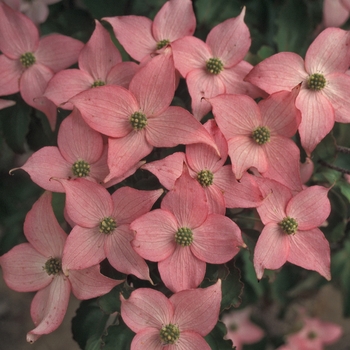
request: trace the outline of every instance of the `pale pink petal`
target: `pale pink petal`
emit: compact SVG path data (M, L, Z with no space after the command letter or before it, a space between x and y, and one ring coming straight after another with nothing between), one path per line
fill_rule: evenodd
M82 49L84 45L82 42L73 38L59 34L52 34L41 38L38 49L36 50L35 55L37 59L37 62L47 66L53 70L54 72L58 72L62 70L67 68L73 64L77 62L79 54Z
M247 26L244 22L245 10L245 6L237 18L231 18L219 24L212 29L208 35L206 42L211 49L214 57L219 58L223 63L225 68L234 66L243 59L248 51L251 44L250 32Z
M0 78L1 82L0 89L0 96L10 95L19 91L19 80L22 74L23 68L18 60L10 59L4 55L0 55Z
M199 259L212 264L222 264L232 259L239 251L239 247L244 245L239 227L229 218L223 215L214 214L210 214L201 226L193 230L194 241L190 247L193 254Z
M280 227L277 223L271 223L266 225L260 235L254 250L254 266L258 279L261 279L263 277L264 269L270 269L274 270L278 269L285 263L288 258L289 261L289 238L288 234L284 233Z
M89 40L81 51L79 58L79 68L88 73L93 77L94 81L106 81L107 74L113 66L122 61L121 55L116 47L113 43L107 30L103 28L102 24L95 19L95 29Z
M52 282L53 276L49 276L43 268L50 257L48 256L44 256L34 249L30 243L23 243L18 245L17 245L8 252L0 257L0 263L3 273L3 277L8 287L19 292L31 292L39 290L45 287Z
M306 269L316 271L328 280L331 280L330 265L330 249L329 244L323 233L317 228L305 231L297 231L295 235L290 235L290 248L287 260L292 263Z
M81 270L69 270L69 280L72 287L72 291L76 298L80 300L84 300L94 298L106 294L114 287L119 284L123 282L122 280L115 280L107 277L101 274L99 265L96 265L89 268Z
M305 65L306 71L310 74L317 73L326 74L336 72L344 73L349 68L350 54L350 35L347 31L337 28L327 28L321 32L309 47L305 57Z
M308 74L305 70L303 59L297 54L290 52L280 52L264 60L253 68L251 72L247 76L245 80L257 86L270 94L278 91L285 90L290 91L301 82L307 81Z
M158 262L158 269L162 280L167 288L176 293L183 290L197 288L204 278L206 269L206 263L196 258L192 253L189 246L182 247L181 245L177 245L174 253L164 260Z
M130 227L135 233L135 238L132 243L133 247L138 254L144 258L151 261L160 261L166 259L173 253L176 248L175 235L179 227L175 217L169 212L165 210L157 209L142 216L131 223Z
M30 18L33 22L38 24L41 23L45 22L49 14L49 10L47 5L43 2L39 1L33 1L29 3L25 1L23 2L22 2L20 7L20 11Z
M323 22L326 28L327 27L339 27L343 25L345 23L349 16L349 9L346 8L343 4L341 0L324 0L323 5Z
M177 347L173 349L169 347L169 350L183 350L194 349L209 350L211 349L209 345L202 336L195 332L189 331L182 331L178 342L173 345Z
M123 273L128 274L132 274L141 279L147 280L151 281L149 274L149 269L147 264L133 248L131 242L134 238L134 233L130 230L129 225L122 225L117 227L111 234L106 237L105 250L107 258L112 266L117 270Z
M194 290L177 293L171 296L170 299L175 308L175 312L173 321L179 325L180 331L192 331L196 332L202 336L206 336L214 327L218 320L222 296L221 289L221 280L219 280L213 285L206 288L199 288Z
M299 193L290 200L287 206L286 210L286 214L291 217L295 218L298 223L298 229L304 230L308 230L315 227L322 225L329 215L331 210L330 202L327 196L329 189L322 186L312 186Z
M139 288L132 292L129 298L125 299L121 294L121 316L128 327L133 331L138 333L144 329L153 328L157 328L159 337L159 332L163 325L167 325L171 322L174 312L174 307L167 297L161 292L148 288Z
M146 349L159 350L164 350L168 348L168 346L166 347L162 344L160 336L160 328L153 328L149 327L143 329L136 334L132 341L131 345L130 350L142 350Z
M62 268L65 274L69 276L69 270L80 270L99 264L102 260L106 258L106 254L104 248L105 241L108 237L103 233L99 232L99 228L85 228L75 225L68 237L64 248L62 260Z
M304 89L299 95L296 101L296 106L301 112L302 116L302 120L299 126L299 132L301 140L301 144L307 153L309 155L326 135L330 132L334 125L335 114L334 109L328 99L321 93Z
M16 102L11 100L8 100L0 99L0 110L6 108L10 107L16 104Z
M15 11L1 1L0 6L0 51L11 59L18 59L23 54L29 52L33 53L37 48L39 41L39 35L38 30L34 23L27 17L19 12Z
M126 88L130 88L129 87L130 82L136 73L138 71L139 67L135 62L121 62L113 67L109 72L106 79L106 83L110 85L119 85Z
M141 16L120 16L116 17L106 17L102 19L111 24L115 35L118 40L131 57L138 61L140 61L146 56L157 50L157 43L152 34L152 21L148 18Z
M51 284L37 293L34 298L31 305L31 316L36 327L36 328L27 333L27 341L32 343L41 335L50 333L57 329L62 322L67 309L71 290L71 286L67 278L59 276L54 278Z
M342 327L340 325L331 323L329 322L325 322L317 320L317 329L319 334L318 335L321 340L324 344L330 344L337 341L342 335L343 333Z

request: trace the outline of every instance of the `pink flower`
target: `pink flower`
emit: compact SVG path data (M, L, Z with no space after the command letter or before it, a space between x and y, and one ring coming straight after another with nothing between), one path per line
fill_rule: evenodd
M346 22L349 17L350 13L350 0L324 0L323 5L323 22L325 27L340 27Z
M83 45L80 41L58 34L51 34L39 40L39 34L35 24L24 15L13 10L4 3L0 3L0 51L3 53L0 57L0 78L2 82L0 89L0 96L12 94L20 91L22 97L27 104L43 112L48 118L52 129L54 129L56 122L56 106L46 98L42 97L48 81L53 77L54 73L59 71L73 64L76 60Z
M130 329L136 333L131 344L131 350L142 350L146 349L159 350L188 349L193 349L210 350L210 347L203 337L205 336L213 329L217 322L219 314L221 298L221 280L218 280L216 284L204 289L187 290L174 294L168 299L160 292L152 289L142 288L133 291L129 299L125 299L121 295L121 315L124 321Z
M130 16L108 17L103 19L111 24L117 38L129 55L137 61L141 61L148 56L149 57L158 50L178 39L188 35L193 35L196 25L196 21L192 6L192 0L171 0L166 2L156 15L153 22L148 18L140 16Z
M239 246L244 246L240 230L232 220L225 216L217 214L210 214L204 191L200 184L196 181L184 170L183 175L177 180L173 189L166 194L161 203L161 209L154 210L140 217L131 223L130 228L135 231L135 238L131 244L139 255L148 260L158 262L158 269L163 282L171 291L176 292L187 289L196 288L203 280L206 268L206 262L214 264L222 264L232 259L239 251Z
M29 292L38 291L32 302L31 309L31 315L36 327L27 334L27 341L32 343L42 335L50 333L60 325L66 312L71 290L77 298L82 300L89 299L108 293L114 287L124 281L113 280L100 274L98 265L79 271L71 270L64 275L61 266L62 253L66 241L67 235L58 224L51 206L51 196L50 192L45 192L28 213L24 225L24 233L29 243L24 243L16 246L7 253L0 257L0 262L3 272L3 276L6 283L10 288L20 292Z
M236 348L236 350L242 350L243 344L252 344L259 341L264 337L264 333L262 329L250 321L251 308L247 308L240 310L234 310L230 312L223 315L221 320L225 325L227 329L227 333L224 339L228 339L232 340L233 344Z
M274 270L279 268L287 261L291 263L307 269L316 271L329 280L331 279L330 268L330 249L329 244L322 232L317 227L321 225L327 218L330 213L330 203L327 197L328 189L321 186L313 186L303 190L293 197L289 189L276 181L264 179L259 179L258 183L265 198L264 202L257 209L262 221L265 226L262 231L257 242L254 252L254 266L258 279L262 278L265 268Z
M266 59L253 68L245 79L270 94L282 90L291 90L302 81L301 90L295 101L296 106L301 112L302 118L299 128L302 146L309 156L317 145L331 130L335 121L345 123L350 122L350 101L348 97L348 92L350 88L350 76L345 74L350 64L350 32L335 28L328 28L318 35L306 53L305 62L298 54L287 52L278 53Z

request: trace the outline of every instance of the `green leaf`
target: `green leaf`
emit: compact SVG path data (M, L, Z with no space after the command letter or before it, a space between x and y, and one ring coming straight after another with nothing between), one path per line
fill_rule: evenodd
M257 53L259 60L261 61L275 54L275 50L271 47L269 46L263 45L259 50Z
M226 327L223 323L219 321L216 325L214 329L206 336L205 335L205 339L210 346L211 350L230 350L235 349L232 344L232 340L225 340L222 338L226 335L227 331Z
M107 335L103 339L104 344L101 349L104 350L128 349L130 349L131 342L135 335L135 333L128 328L123 321L120 316L118 325L113 325L107 328Z
M128 2L128 0L117 0L119 1L111 0L98 0L100 1L92 0L83 0L83 2L94 18L100 19L103 17L111 17L115 16L124 15L125 13Z

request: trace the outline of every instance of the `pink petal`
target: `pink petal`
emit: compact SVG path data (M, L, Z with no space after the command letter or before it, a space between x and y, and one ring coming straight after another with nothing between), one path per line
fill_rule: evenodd
M224 67L232 67L241 61L245 56L248 51L251 44L250 32L247 26L244 22L245 10L245 6L237 18L231 18L221 23L213 28L208 35L206 42L213 52L213 56L221 59L224 64Z
M45 2L35 1L31 3L22 2L20 6L20 11L30 18L33 22L37 24L45 22L49 14L49 10L47 5Z
M77 62L79 54L82 49L84 45L81 41L74 39L70 37L59 34L51 34L40 39L39 46L35 53L38 62L51 68L54 72L58 72L62 70L67 68L76 62Z
M132 292L130 297L126 300L121 294L121 316L128 327L133 331L137 333L145 329L154 328L158 329L158 338L159 336L159 332L163 325L167 325L171 322L174 312L174 308L172 304L165 295L158 291L148 288L139 288Z
M160 261L166 259L173 253L176 248L175 235L178 229L178 224L175 217L168 211L160 209L156 209L140 217L131 223L130 227L135 233L135 238L132 243L133 248L139 255L148 260L153 261Z
M177 245L173 254L166 259L159 262L158 265L158 269L162 280L167 288L176 293L183 290L197 288L204 278L206 267L206 263L196 258L192 253L190 247L184 247Z
M254 250L254 266L258 279L261 279L263 277L264 269L270 269L274 270L279 269L286 261L288 257L289 261L289 236L281 230L277 223L271 223L266 225L260 235Z
M171 296L170 299L175 308L175 312L173 322L178 324L181 331L193 331L203 336L207 335L214 327L218 320L222 295L221 294L221 280L219 280L213 285L206 288L200 288L193 290L188 290L177 293Z
M202 336L195 332L189 331L182 331L179 339L175 346L176 346L176 350L198 349L205 350L210 350L211 348Z
M239 227L230 219L224 215L210 214L205 222L199 227L193 230L194 240L191 249L192 253L199 259L212 264L222 264L232 259L239 251L239 247L244 245Z
M330 248L327 240L318 228L313 228L315 229L304 231L297 231L295 235L290 236L290 251L287 260L292 263L306 269L316 271L328 280L331 280L330 265Z
M13 10L8 6L2 2L0 4L0 51L11 59L18 59L22 54L35 51L39 42L39 35L38 30L33 22L27 17L19 12Z
M222 189L221 189L213 183L213 184L207 187L204 187L205 193L207 198L209 209L209 213L213 213L218 214L225 215L226 209L226 205Z
M79 56L79 68L93 77L94 81L100 80L105 82L107 75L111 68L122 61L121 55L116 47L113 43L107 30L95 19L95 29L91 37L82 50Z
M140 350L144 349L161 350L165 350L164 346L161 341L160 334L159 336L160 329L159 329L148 327L149 328L145 328L137 333L133 339L131 345L130 350Z
M71 286L68 280L62 276L55 277L51 284L37 293L34 298L31 305L31 316L36 327L27 334L27 341L32 343L41 335L50 333L57 329L62 322L67 309L70 295Z
M348 32L338 28L327 28L321 32L309 47L305 57L305 64L306 70L309 74L318 73L326 74L334 72L344 73L349 68L350 54L350 36Z
M106 17L102 19L112 24L113 29L116 37L123 47L129 54L131 57L140 62L144 57L156 51L157 47L157 43L152 34L152 21L146 17L140 16L120 16L116 17Z
M21 76L22 72L22 68L19 60L8 59L5 55L0 55L0 79L2 83L0 86L0 96L9 95L15 93L19 91L19 80Z
M323 5L323 22L326 28L327 27L339 27L341 26L345 23L349 16L349 12L350 12L343 4L341 0L333 1L335 0L324 0Z
M94 266L86 269L80 270L69 270L69 280L72 287L72 291L76 298L80 300L84 300L94 298L106 294L114 287L119 284L123 282L122 280L115 280L107 277L101 274L99 264Z
M329 215L331 210L330 202L327 196L329 189L322 186L312 186L299 193L290 200L287 206L286 211L287 215L296 219L298 223L298 229L303 230L308 230L318 226L322 225Z
M6 108L10 107L16 104L16 102L11 100L8 100L0 99L0 110Z
M17 245L8 252L0 257L0 263L3 273L3 277L8 287L19 292L31 292L39 290L49 285L54 277L53 276L49 276L43 268L50 256L44 256L34 249L30 243L23 243L18 245Z
M110 85L119 85L126 88L130 88L129 87L130 82L136 73L139 68L139 66L134 62L121 62L113 67L109 72L107 76L106 83Z

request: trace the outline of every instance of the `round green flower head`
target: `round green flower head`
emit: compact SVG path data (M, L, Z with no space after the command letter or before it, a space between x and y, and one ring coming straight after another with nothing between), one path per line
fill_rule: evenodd
M162 341L163 344L175 344L178 340L180 336L180 332L179 327L173 324L169 324L164 326L163 326L161 330L160 331L160 337Z
M157 48L158 50L161 49L169 44L170 44L170 40L166 39L162 40L157 43Z
M78 160L73 164L72 169L73 174L77 177L85 177L89 175L90 171L90 165L86 162L83 160Z
M23 67L28 68L33 65L36 61L36 59L33 53L29 52L25 53L20 56L20 61Z
M298 228L298 224L296 220L293 218L287 216L287 217L284 218L280 224L280 225L285 233L290 234L295 234Z
M179 228L175 235L175 239L176 243L177 243L184 247L184 246L188 246L192 244L193 240L193 234L192 230L186 227L183 227Z
M319 91L323 89L326 85L326 81L325 77L321 74L315 73L310 76L307 82L308 88L315 91Z
M105 82L100 80L96 80L91 86L91 88L93 88L106 85L106 84Z
M210 58L207 62L206 60L206 68L209 73L217 75L218 74L222 71L223 71L224 67L223 62L218 58L214 58Z
M106 217L100 222L99 227L99 231L102 233L108 234L112 233L117 226L116 222L113 218L109 217Z
M263 127L258 127L252 132L252 136L254 140L254 141L260 145L262 145L270 141L270 131L267 127L261 126Z
M145 128L147 124L147 120L146 115L141 112L134 112L130 118L130 120L131 124L134 130L137 131L141 130Z
M317 333L313 331L309 331L311 332L308 332L307 337L308 339L312 340L317 338Z
M201 185L203 187L207 187L213 184L213 180L214 176L212 172L208 170L201 170L197 175L197 180Z
M48 275L56 275L62 272L62 269L61 260L57 258L51 258L44 264L46 265L42 268L47 272Z

